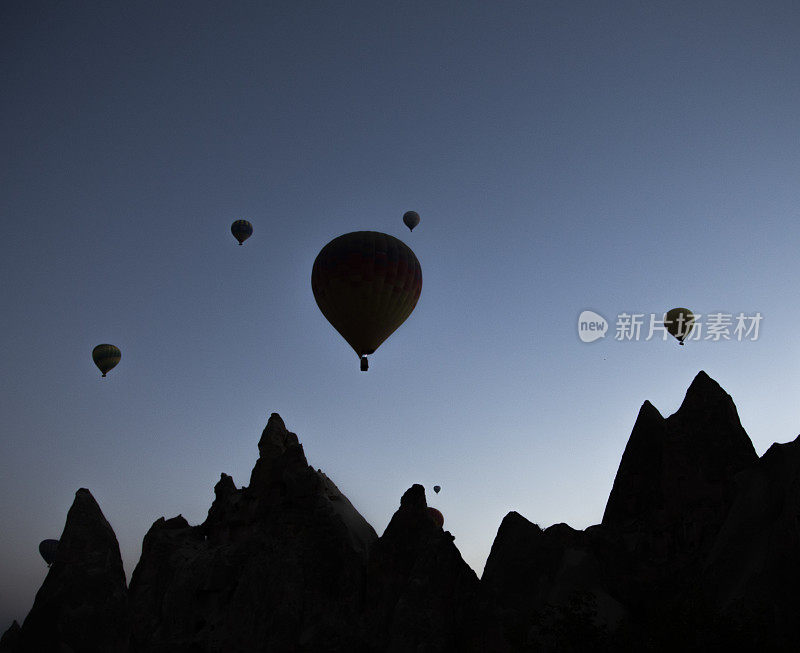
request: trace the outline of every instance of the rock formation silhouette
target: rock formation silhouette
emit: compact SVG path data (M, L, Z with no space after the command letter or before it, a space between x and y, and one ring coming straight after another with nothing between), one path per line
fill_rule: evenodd
M276 413L271 416L259 442L259 454L248 487L236 488L231 477L222 473L206 521L193 527L182 516L157 520L144 537L142 555L127 588L115 535L88 490L79 490L67 517L57 556L22 626L14 622L0 640L0 652L13 653L40 651L159 653L338 651L350 653L558 651L796 650L800 633L800 440L774 445L758 459L730 396L704 372L698 373L678 411L666 419L646 400L642 406L623 454L601 523L579 532L562 523L543 529L513 511L503 518L480 581L463 560L451 536L429 516L423 487L410 486L381 538L323 472L308 465L302 446Z
M484 629L475 626L482 621L479 581L473 570L464 562L453 542L455 538L436 524L427 510L424 488L416 483L402 497L400 507L393 516L383 535L371 548L367 570L367 586L364 616L366 621L369 650L398 652L423 650L428 651L483 651L486 640Z
M366 561L370 545L378 538L373 529L322 472L309 467L296 435L288 431L278 414L272 414L259 442L259 456L247 488L236 489L230 476L223 474L215 489L215 499L203 524L192 527L181 517L155 522L144 539L142 556L131 578L130 597L134 651L205 651L358 650L362 640L359 618L363 603Z
M127 653L130 637L128 595L123 567L116 536L90 492L82 487L76 493L74 501L69 510L54 562L35 598L33 606L22 625L7 643L4 635L0 649L36 653L48 651L77 651L113 653Z

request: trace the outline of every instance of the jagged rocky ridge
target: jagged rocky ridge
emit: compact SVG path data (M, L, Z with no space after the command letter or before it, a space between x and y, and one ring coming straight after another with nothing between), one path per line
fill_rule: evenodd
M481 580L462 560L450 534L437 526L427 514L424 488L415 484L401 498L400 506L380 538L325 474L309 466L297 438L274 413L263 432L249 486L237 489L230 477L222 473L206 522L193 527L180 516L156 521L144 538L142 555L127 588L116 537L88 490L79 489L67 519L58 554L22 626L14 623L0 640L0 652L46 651L152 653L321 651L374 652L657 650L796 650L800 627L800 441L774 445L759 459L739 421L733 399L703 372L698 373L677 413L665 419L648 401L643 404L626 447L601 523L581 532L561 523L543 530L513 511L502 520Z

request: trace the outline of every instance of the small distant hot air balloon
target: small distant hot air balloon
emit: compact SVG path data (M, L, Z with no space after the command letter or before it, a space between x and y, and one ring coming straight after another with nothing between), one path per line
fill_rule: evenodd
M121 361L121 352L116 346L109 344L100 344L93 349L92 356L93 360L102 373L102 377L106 377L106 373L115 367Z
M49 567L54 562L56 553L59 545L59 540L51 539L45 539L39 545L39 551L42 557Z
M438 494L440 492L441 488L439 485L433 486L434 492Z
M684 345L684 340L692 329L694 324L694 315L688 308L672 308L665 314L664 323L666 330L679 341L680 345Z
M360 231L342 235L332 240L320 251L313 264L311 283L315 299L323 315L351 346L359 357L362 371L368 370L367 355L371 354L405 321L415 308L421 292L422 276L420 264L413 251L399 239L383 233L368 231Z
M412 231L419 224L420 220L419 214L415 211L407 211L403 216L403 221L408 228Z
M253 231L252 224L246 220L241 219L233 222L231 226L231 232L238 242L240 246L252 235Z
M443 526L444 520L442 513L438 510L432 507L428 507L427 510L429 515L440 528L444 527Z

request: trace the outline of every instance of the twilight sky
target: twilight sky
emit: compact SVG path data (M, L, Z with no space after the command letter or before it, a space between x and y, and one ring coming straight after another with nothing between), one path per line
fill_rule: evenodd
M422 482L466 561L480 575L502 517L512 509L544 527L563 521L579 529L599 522L640 403L649 398L666 417L677 409L693 376L703 368L732 395L758 454L800 432L800 304L797 295L800 201L800 6L795 2L445 1L405 2L53 2L7 0L0 5L0 274L0 416L0 630L25 617L47 570L36 549L40 539L59 537L76 489L88 487L116 532L129 581L147 528L162 515L203 522L221 471L247 485L267 416L277 411L303 444L310 464L324 470L381 535L408 486ZM331 238L356 229L395 234L415 251L423 270L422 295L413 314L359 371L356 355L319 312L310 289L311 266L318 252ZM682 347L658 334L647 340L650 317L679 305L700 313L701 337ZM106 341L122 348L122 362L103 380L91 360L91 348ZM587 344L578 337L578 315L592 309L610 322L606 337ZM645 315L640 339L616 339L620 313ZM731 315L730 340L707 339L706 315ZM238 217L252 221L255 235L239 248L228 229ZM762 317L757 338L733 334L739 314ZM400 219L412 208L423 220L411 234Z

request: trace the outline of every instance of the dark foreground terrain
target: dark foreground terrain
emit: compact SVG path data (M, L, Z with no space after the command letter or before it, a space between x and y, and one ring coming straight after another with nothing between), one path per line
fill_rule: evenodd
M23 625L12 624L0 640L3 653L136 653L339 652L667 651L800 650L800 523L800 441L772 445L760 459L740 423L733 400L715 381L700 371L677 412L666 419L648 401L643 404L626 447L601 523L579 532L562 523L543 530L513 511L502 520L481 580L463 560L450 535L429 518L423 487L410 487L381 538L325 474L308 466L302 446L276 413L271 416L259 442L259 456L247 487L236 488L230 476L222 474L206 522L192 527L182 516L157 520L145 536L141 558L127 586L116 537L88 489L79 489L68 513L56 558Z

